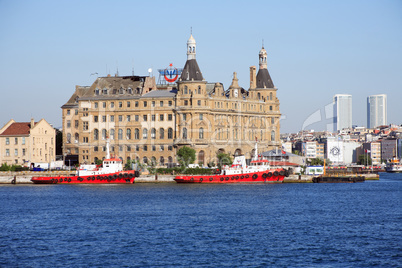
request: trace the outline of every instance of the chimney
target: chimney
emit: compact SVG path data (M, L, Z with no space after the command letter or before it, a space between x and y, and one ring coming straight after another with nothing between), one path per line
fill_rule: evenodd
M255 89L256 87L256 66L251 66L250 69L250 89Z
M31 118L30 128L32 129L34 127L35 121L34 123L34 118Z

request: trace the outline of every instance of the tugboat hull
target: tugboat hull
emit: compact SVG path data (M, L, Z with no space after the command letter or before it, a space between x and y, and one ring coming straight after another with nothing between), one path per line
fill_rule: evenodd
M281 169L282 170L277 170L271 170L263 172L258 172L241 174L221 175L208 175L186 176L177 176L174 180L178 183L265 183L263 182L272 183L283 183L284 177L289 175L288 171Z
M105 174L92 176L69 176L41 177L34 177L30 180L36 184L127 184L134 183L136 177L138 177L138 172L132 171L125 172L118 172L109 174Z

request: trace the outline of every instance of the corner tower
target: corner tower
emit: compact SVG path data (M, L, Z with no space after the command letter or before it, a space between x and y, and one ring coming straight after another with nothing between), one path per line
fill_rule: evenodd
M257 74L256 80L257 84L257 88L274 88L274 85L271 78L267 68L267 53L263 46L259 53L259 70Z
M196 42L192 35L191 35L187 42L187 60L182 72L181 76L179 81L202 81L204 80L196 59Z

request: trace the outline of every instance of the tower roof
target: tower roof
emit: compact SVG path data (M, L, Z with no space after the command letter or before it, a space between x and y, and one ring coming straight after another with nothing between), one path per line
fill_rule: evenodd
M256 79L257 88L274 88L274 85L269 73L267 69L263 68L265 69L259 69Z
M203 77L197 62L196 59L190 59L188 60L187 60L182 72L181 76L181 80L184 81L202 81L203 79Z

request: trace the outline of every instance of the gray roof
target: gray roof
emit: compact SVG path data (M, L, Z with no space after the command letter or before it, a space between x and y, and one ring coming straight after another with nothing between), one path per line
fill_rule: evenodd
M164 98L169 97L173 98L177 93L177 90L175 89L171 90L154 90L142 96L142 98Z
M283 150L277 149L279 150L272 149L274 150L267 151L262 153L262 156L265 157L276 157L293 156L297 156L297 155L287 152Z
M274 85L267 69L263 68L265 69L259 69L256 79L257 81L257 88L274 88Z
M187 60L182 72L181 77L180 77L182 81L203 81L203 77L197 62L196 59L189 59L191 60Z

